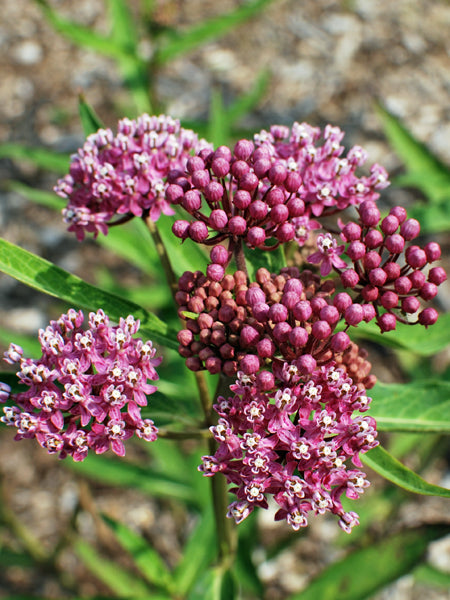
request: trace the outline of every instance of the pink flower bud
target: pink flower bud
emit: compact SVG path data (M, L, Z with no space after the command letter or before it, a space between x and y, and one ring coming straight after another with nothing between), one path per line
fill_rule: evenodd
M195 171L192 175L192 183L195 188L202 190L204 190L206 186L210 183L210 176L208 171L203 169L204 170L199 170Z
M189 225L189 234L190 238L196 242L201 243L207 239L208 235L208 229L205 223L200 221L196 221Z
M230 167L230 161L225 158L218 157L220 158L214 158L211 164L211 169L214 174L219 178L223 178L229 173Z
M211 202L218 202L222 199L224 192L224 188L220 183L215 181L211 181L204 189L204 194L207 199Z
M260 339L260 335L256 329L249 325L245 325L242 329L240 335L240 341L243 347L245 348L250 346L254 346L258 341Z
M419 313L418 317L419 323L427 327L434 324L437 320L438 318L438 314L436 310L432 308L425 308L424 310Z
M381 268L375 268L369 272L369 280L371 284L378 287L383 286L387 279L387 275L385 271Z
M294 239L295 235L295 226L290 223L284 223L277 228L275 235L278 240L282 243L285 243Z
M289 210L286 205L282 204L278 204L273 207L271 212L270 217L273 222L278 224L282 223L288 219L289 215Z
M221 281L224 276L225 272L225 270L223 266L219 264L213 263L209 265L208 265L206 273L208 278L212 280L217 282Z
M259 304L255 304L252 308L253 316L260 322L264 322L268 319L269 309L270 308L268 304L264 303L257 303Z
M346 332L337 332L331 339L331 347L333 351L339 353L344 352L346 348L350 345L350 339Z
M205 169L205 164L201 157L197 156L193 156L195 157L190 157L187 161L186 166L186 170L192 175L193 175L195 171L201 170Z
M365 302L372 302L376 301L379 295L379 290L377 286L373 285L367 285L361 290L361 294Z
M248 210L251 217L259 221L263 220L266 216L268 212L268 207L266 203L261 200L255 200L249 205Z
M401 226L400 230L400 234L404 237L405 240L409 241L415 238L419 235L420 231L420 223L416 219L410 218L405 221Z
M428 276L428 281L435 284L435 285L439 285L444 282L447 278L447 276L445 270L441 267L434 267L430 269Z
M427 257L427 261L430 263L435 261L438 260L441 256L441 249L439 244L435 242L431 242L427 243L424 249Z
M179 203L184 195L184 193L183 189L179 186L175 184L170 184L167 188L165 193L167 201L173 204L179 204Z
M299 321L307 321L311 317L312 313L312 309L309 301L301 301L296 304L293 309L293 314L295 318Z
M240 361L240 367L246 375L250 375L255 373L259 370L260 366L260 360L258 356L254 355L247 355Z
M190 344L193 340L193 335L191 331L186 329L182 329L184 330L179 331L177 335L177 339L179 343L183 346L189 346Z
M289 172L285 180L284 185L285 189L290 193L296 193L298 190L302 182L301 176L296 172Z
M220 209L216 209L211 212L208 221L210 227L218 231L225 228L228 222L228 218L226 212Z
M294 307L300 300L299 294L295 292L285 292L282 297L281 302L288 310L292 310Z
M364 243L365 243L367 248L372 249L378 248L383 243L384 239L382 233L376 229L370 229L366 235L364 239Z
M254 149L254 144L250 140L242 139L237 142L234 148L234 156L238 159L244 161L248 160L252 154Z
M275 323L279 323L286 320L288 316L288 312L285 306L280 303L276 303L271 306L269 312L269 316L268 314L270 320Z
M258 187L259 181L258 177L252 172L248 172L239 179L239 188L247 191L252 192Z
M339 319L340 315L338 309L334 306L327 305L321 309L319 315L321 320L325 321L331 325L335 325Z
M283 290L284 294L291 293L295 293L299 295L303 292L303 285L300 279L294 278L287 280Z
M233 199L233 203L238 209L243 210L247 208L250 204L252 200L249 192L245 190L238 190L234 195Z
M268 175L269 181L274 185L281 185L287 177L287 170L285 166L281 163L277 163L270 168Z
M346 253L352 261L357 261L363 258L366 252L366 247L362 242L356 241L352 241L348 247Z
M209 373L214 375L220 373L222 369L222 361L219 357L215 356L211 356L207 358L205 362L205 366Z
M276 348L273 342L269 338L264 338L258 342L256 346L258 354L262 358L271 358L275 354Z
M287 341L290 333L292 329L290 325L286 322L280 322L275 325L273 329L273 334L274 338L278 343L282 343Z
M272 389L275 385L275 380L274 376L271 372L267 371L262 371L257 374L255 382L256 387L260 391L268 391Z
M380 266L381 261L381 257L379 253L375 251L370 251L366 253L363 259L363 264L365 269L369 271L373 269L375 269Z
M374 227L379 223L380 217L380 213L375 203L371 201L367 200L362 203L359 208L360 217L363 225L368 226Z
M355 270L353 269L348 269L346 270L340 274L340 278L343 285L345 287L353 288L358 284L359 280L359 276Z
M319 340L323 340L327 338L331 335L331 328L328 322L323 320L319 320L313 323L311 332L314 337Z
M399 294L403 295L409 293L412 287L412 283L410 279L406 276L402 276L395 280L394 285L395 291Z
M364 320L365 322L369 322L376 317L376 311L373 305L374 304L362 304L364 315L363 321Z
M292 196L289 200L286 205L289 211L289 216L292 218L298 217L303 215L305 211L305 205L304 201L296 196Z
M394 234L387 237L385 241L385 245L389 252L393 254L399 254L403 251L405 243L404 238L399 234Z
M412 268L417 269L421 269L427 263L427 259L425 251L418 246L411 246L406 249L405 256L407 262Z
M428 301L432 299L437 295L438 291L438 289L436 285L432 283L428 282L426 282L422 287L420 290L420 296L426 301Z
M399 222L397 218L393 215L389 215L383 219L381 223L381 229L384 234L390 235L396 232L399 226ZM401 231L402 236L404 231ZM403 224L402 227L403 230Z
M384 265L383 270L386 272L387 276L387 280L390 281L396 280L398 279L400 275L401 269L399 264L395 262L389 262Z
M351 297L350 296L350 295L345 292L341 292L336 295L333 300L333 304L336 308L341 314L344 313L347 308L351 306L353 302Z
M239 160L232 163L231 168L231 172L234 177L238 179L242 177L250 171L250 167L247 163L242 160Z
M268 206L272 207L278 204L281 204L285 202L285 196L283 192L280 188L271 188L267 193L265 197L265 201L267 202Z
M172 227L172 231L175 236L184 240L185 239L189 237L189 230L190 224L188 221L182 220L176 220Z
M389 214L395 216L400 224L404 222L407 217L407 213L404 207L398 206L396 206L391 208Z
M363 320L364 316L364 312L361 305L355 304L350 305L345 311L344 316L345 320L348 324L352 326L356 326Z
M271 167L272 164L270 159L268 158L261 158L255 162L253 166L254 170L255 173L258 178L262 178L265 177Z
M248 230L246 240L248 245L253 248L262 246L265 242L266 236L264 229L257 227L252 227Z
M377 322L379 326L382 333L390 331L395 330L396 326L396 319L394 315L390 313L384 313L384 314L380 316L377 320Z
M239 216L235 216L230 219L228 225L229 232L233 235L243 235L247 228L247 223L244 218Z
M296 348L302 348L307 344L309 336L307 330L301 327L294 327L289 334L289 340L292 345Z
M361 227L355 223L351 222L346 224L342 231L342 237L348 242L359 241L361 237Z
M182 206L187 212L192 213L201 208L202 202L200 194L197 190L188 190L185 194L181 202Z
M391 309L397 307L398 303L398 295L391 291L386 291L388 292L383 293L380 299L380 302L383 307L387 309Z
M316 368L317 364L316 360L309 354L301 355L297 361L296 360L297 367L302 375L312 374Z
M426 280L425 274L421 271L419 270L415 270L417 271L414 271L408 276L411 282L414 289L421 289L424 284Z

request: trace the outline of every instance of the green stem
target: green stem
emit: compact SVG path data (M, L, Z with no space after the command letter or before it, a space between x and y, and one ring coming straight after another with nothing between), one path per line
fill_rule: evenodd
M173 297L178 289L177 277L174 272L166 249L157 227L149 215L142 217L154 241L155 247L165 273L167 282L170 288Z

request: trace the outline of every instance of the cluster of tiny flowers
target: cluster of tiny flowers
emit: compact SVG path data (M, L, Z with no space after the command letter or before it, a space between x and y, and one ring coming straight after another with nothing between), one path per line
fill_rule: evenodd
M258 382L270 389L273 385L273 375L268 371L260 371L265 365L278 358L294 362L302 375L312 374L317 366L327 363L336 355L343 354L350 346L350 338L345 331L335 332L336 324L341 320L349 326L353 323L355 311L359 314L360 304L355 304L346 292L335 294L333 281L321 282L320 277L307 270L300 273L296 267L282 269L278 276L261 267L256 274L256 281L248 284L246 275L238 270L234 275L225 275L220 282L212 281L200 272L186 272L180 279L176 299L179 305L179 315L186 320L186 328L178 333L179 353L186 358L187 367L193 370L207 369L212 374L221 372L230 377L241 371L248 375L258 374ZM374 386L374 378L367 375L366 364L359 363L363 368L355 367L355 375L369 387ZM352 356L358 361L358 354Z
M119 457L125 454L124 441L134 434L147 441L154 441L158 435L153 420L141 418L141 408L147 405L147 396L155 391L156 387L147 381L159 379L155 369L162 360L157 358L151 342L133 338L139 328L139 322L131 316L121 319L118 326L110 326L108 318L102 310L89 314L89 329L83 330L83 313L71 309L38 333L43 355L37 360L22 358L23 350L13 343L5 354L5 360L10 364L20 363L20 369L17 374L20 383L27 387L26 391L15 393L5 384L0 384L0 400L12 405L3 407L4 416L0 420L18 430L14 439L34 438L50 453L59 453L60 458L71 456L76 461L84 460L90 449L100 455L111 448Z
M367 200L376 200L379 195L377 191L388 185L386 171L378 165L373 166L369 177L356 177L355 170L365 162L367 155L361 147L353 147L344 158L344 148L340 143L344 134L339 128L327 126L323 132L306 124L294 123L293 127L273 126L269 132L262 131L254 137L254 141L242 139L235 146L233 152L223 145L214 151L204 150L187 162L187 173L181 174L176 171L170 173L166 197L172 203L181 205L195 220L178 220L173 227L174 234L183 240L187 238L211 246L227 239L233 244L241 238L249 248L273 249L282 243L295 240L302 246L308 238L310 230L321 227L314 217L324 217ZM222 261L215 264L222 266L231 260L225 254Z
M434 324L438 317L437 311L432 307L422 308L422 304L433 299L436 295L440 284L446 280L446 273L442 267L428 267L442 256L439 244L435 242L428 242L424 248L408 243L418 237L420 230L419 221L408 217L404 207L394 206L387 216L381 219L380 212L374 202L366 201L359 206L359 220L342 225L341 237L345 243L339 246L331 234L319 235L317 241L318 251L308 257L309 262L321 265L321 274L326 276L333 268L339 273L343 285L359 294L361 302L359 314L355 314L349 324L357 326L371 311L382 332L395 329L397 321L420 324L427 326ZM348 268L341 256L346 256L353 263L352 268Z
M237 498L229 507L228 515L239 523L257 507L268 508L268 497L272 497L278 506L275 520L286 520L295 531L308 525L308 513L321 514L328 512L338 515L340 527L348 533L359 523L357 513L345 512L340 499L343 493L352 500L358 498L369 484L364 473L348 464L362 466L358 454L366 452L377 445L374 418L358 414L368 409L370 401L363 390L357 388L344 371L331 362L303 378L293 362L286 362L276 370L276 385L269 389L262 389L255 377L239 372L236 384L229 387L235 394L227 398L219 397L215 409L219 416L218 424L211 429L218 446L216 454L202 457L203 463L199 468L205 475L211 476L218 472L223 473Z
M188 157L204 148L212 148L192 131L181 128L178 121L165 115L151 116L143 114L137 120L123 119L119 121L117 136L109 129L102 129L89 136L81 149L72 157L69 174L59 181L55 188L57 194L69 202L63 212L64 220L81 241L87 232L107 234L109 222L115 215L136 216L148 215L155 222L161 214L174 214L165 197L166 184L164 180L171 169L180 169L184 171Z

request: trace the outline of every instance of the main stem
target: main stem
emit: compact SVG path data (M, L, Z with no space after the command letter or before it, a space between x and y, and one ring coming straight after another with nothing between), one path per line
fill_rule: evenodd
M227 566L231 564L235 553L236 541L231 521L226 517L227 507L227 490L225 477L220 473L210 478L214 513L218 543L218 559L220 565ZM144 217L144 221L154 241L156 250L165 273L167 282L174 297L178 288L178 283L163 241L155 224L149 216ZM212 401L203 372L195 372L195 376L200 400L205 418L205 426L209 427L214 425L212 410ZM208 448L211 455L216 454L216 441L210 436L208 440ZM218 387L218 395L223 387L224 393L228 392L221 375ZM237 262L242 264L245 270L245 261L241 244L240 251L240 256ZM198 437L198 432L192 437ZM172 437L171 434L165 437Z

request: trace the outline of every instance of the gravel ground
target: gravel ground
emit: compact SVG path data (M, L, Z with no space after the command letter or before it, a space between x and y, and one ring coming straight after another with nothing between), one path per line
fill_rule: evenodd
M412 132L444 160L450 163L450 103L450 3L436 0L342 0L276 0L257 18L219 40L176 60L157 74L156 93L172 115L183 119L206 118L212 89L221 89L226 103L244 94L263 68L271 73L271 84L255 111L241 125L256 130L277 122L308 121L316 125L337 124L347 132L346 145L358 143L368 148L371 162L380 162L394 174L401 164L385 142L373 104L378 100L403 119ZM3 0L0 27L0 142L13 141L73 152L82 141L77 114L77 94L81 89L108 126L114 126L128 100L112 61L75 46L54 33L44 20L36 3L31 0ZM113 554L111 541L95 519L93 505L117 518L126 511L130 525L148 537L171 562L180 553L180 539L190 522L176 522L165 506L132 492L120 496L98 485L93 492L31 444L13 444L8 430L0 435L0 453L9 459L0 462L4 499L16 516L15 526L25 526L46 550L51 550L77 508L77 524L87 537ZM0 191L0 232L3 237L52 260L67 269L93 281L99 261L120 270L120 266L89 242L80 246L65 230L58 214L29 203L15 193ZM309 576L335 558L328 540L334 535L328 521L319 521L312 526L311 534L274 562L261 558L260 575L268 582L267 600L277 600L304 586ZM32 294L9 278L0 275L0 325L31 333L44 325L54 310L50 299ZM241 4L237 0L207 1L158 0L156 14L158 24L185 27ZM3 569L0 575L0 598L9 593L39 594L61 599L65 593L56 574L43 568L29 571L16 567ZM54 0L50 2L67 17L104 32L108 31L103 0L78 0L74 15L72 0ZM417 585L407 576L378 596L376 600L442 600L450 596ZM0 159L0 180L15 178L44 189L51 189L55 179L30 166ZM402 513L403 522L419 517L425 522L436 522L448 513L448 504L436 498L410 500ZM58 568L72 572L86 594L107 593L86 571L73 553L63 551ZM450 569L450 542L430 548L430 555ZM429 480L444 485L446 465L441 462L426 474ZM144 57L152 52L152 42L143 29L140 49ZM389 367L377 360L378 375L387 381ZM17 537L2 528L2 538L15 546ZM405 191L394 193L397 203L409 201ZM263 529L268 537L276 535L263 519ZM129 2L137 10L138 1Z

